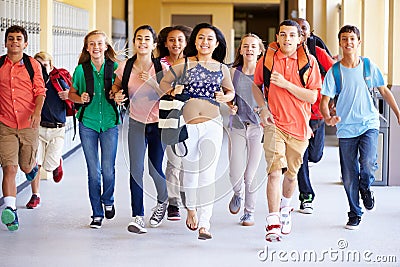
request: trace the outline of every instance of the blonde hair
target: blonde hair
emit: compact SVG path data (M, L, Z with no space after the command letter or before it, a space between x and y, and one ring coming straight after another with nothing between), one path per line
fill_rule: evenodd
M258 41L259 47L261 51L260 55L258 55L258 60L265 52L265 47L262 40L261 39L258 35L251 33L247 33L242 36L240 43L236 51L236 54L234 62L232 65L232 67L236 67L244 64L243 56L241 55L240 54L241 46L243 42L244 39L248 37L252 37L256 39Z
M94 35L101 35L104 37L106 45L107 45L107 49L104 54L106 59L110 59L115 62L116 60L117 62L117 54L114 49L111 42L105 32L98 30L94 30L90 32L84 37L84 45L81 52L78 62L78 64L81 64L90 61L90 55L88 51L87 52L88 44L88 38Z
M40 59L44 61L49 61L50 67L51 70L54 67L53 64L54 59L53 58L49 53L42 51L39 52L34 55L35 60L36 59Z

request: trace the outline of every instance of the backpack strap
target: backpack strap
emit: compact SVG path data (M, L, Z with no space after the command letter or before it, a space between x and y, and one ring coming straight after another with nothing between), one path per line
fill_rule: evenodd
M89 102L87 103L77 105L81 107L81 109L80 114L78 120L81 121L82 121L84 112L86 107L90 104L93 98L94 92L94 82L93 69L90 61L88 61L81 64L84 72L84 75L86 83L86 91L89 95Z
M364 66L363 71L364 79L367 85L368 89L371 89L372 87L372 79L371 74L370 59L365 57L360 57L363 62Z
M163 71L160 59L158 58L156 58L152 57L152 61L155 69L156 75L156 79L158 84L159 84L163 77Z
M30 60L30 56L26 55L28 54L23 53L23 61L26 68L29 74L30 78L30 79L33 85L34 73L34 72L31 61Z
M126 96L129 96L128 87L128 82L132 71L133 65L136 59L137 59L137 55L135 53L135 55L127 60L124 69L121 84L123 90L123 94ZM129 104L129 97L127 97L128 99L124 102L124 106L127 108Z
M0 57L0 69L2 67L5 61L6 55L4 55Z
M298 68L301 82L304 87L306 86L310 73L311 69L310 68L310 61L308 55L309 54L308 49L305 43L303 42L298 46L297 51Z
M114 100L110 98L110 92L112 88L113 83L114 67L114 62L111 60L107 58L105 61L104 70L104 79L105 97L106 99L110 104L113 108L116 116L116 119L115 124L117 125L119 121L119 112L116 104Z
M335 91L336 93L334 94L338 95L340 94L342 85L341 81L340 64L340 60L332 65L332 73L334 78L336 90Z

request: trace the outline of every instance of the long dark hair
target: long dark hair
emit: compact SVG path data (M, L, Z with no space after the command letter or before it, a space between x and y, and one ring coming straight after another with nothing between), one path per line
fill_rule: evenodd
M218 43L218 45L213 52L212 57L214 59L222 63L223 63L226 56L226 53L227 47L225 38L222 32L216 27L208 23L200 23L195 26L190 36L189 41L184 51L184 54L189 57L192 56L196 56L198 52L195 44L196 38L200 30L206 28L213 30L215 32Z

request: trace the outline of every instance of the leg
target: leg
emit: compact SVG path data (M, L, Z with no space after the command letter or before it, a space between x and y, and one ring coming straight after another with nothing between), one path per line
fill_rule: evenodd
M92 209L92 218L98 217L102 218L104 217L104 213L101 202L101 172L98 151L98 147L99 133L87 127L82 123L79 123L79 132L82 146L86 161L88 172L88 179L89 197Z
M359 168L359 164L357 160L358 156L359 142L359 137L355 137L353 138L339 138L339 149L341 169L342 175L343 183L347 196L350 209L348 216L351 217L362 216L362 212L359 203L359 177L360 173Z
M180 175L182 171L181 165L182 159L176 155L172 150L171 146L167 146L165 151L167 155L167 164L165 173L166 177L168 196L169 205L172 205L178 207L181 205L180 188L181 178L180 180Z
M104 132L101 132L99 138L100 138L101 156L101 168L103 183L103 188L101 198L101 203L107 206L112 206L114 203L115 174L115 163L117 151L118 141L118 127L116 126L111 128Z
M165 176L162 167L162 163L164 155L164 149L159 132L158 124L154 123L155 124L150 124L146 125L146 135L148 142L148 155L149 159L148 163L150 176L152 177L156 187L157 193L157 199L158 203L166 203L168 199L168 194Z
M146 150L147 142L145 138L145 125L141 123L130 118L129 120L128 141L129 154L130 166L130 182L132 217L140 216L144 216L143 195L143 183L144 161L145 154Z
M242 200L244 196L244 189L243 185L246 163L248 159L246 155L247 150L246 147L246 129L237 129L233 128L230 132L230 138L231 142L230 147L230 164L229 162L230 170L230 181L232 185L233 189L233 195L231 200L229 203L229 209L232 214L237 214L241 207Z
M250 125L247 130L247 164L244 176L245 188L245 205L244 203L245 212L254 213L255 209L256 199L257 195L256 195L258 187L261 182L254 178L260 162L262 155L263 149L261 143L261 141L263 134L262 128L260 126Z
M210 224L215 198L215 182L218 177L217 176L216 171L221 150L223 136L222 119L219 117L212 120L202 123L201 127L204 128L200 131L204 134L201 135L199 140L200 144L200 156L201 154L200 163L198 189L199 201L200 207L198 208L199 218L199 228L204 228L208 231L210 228Z

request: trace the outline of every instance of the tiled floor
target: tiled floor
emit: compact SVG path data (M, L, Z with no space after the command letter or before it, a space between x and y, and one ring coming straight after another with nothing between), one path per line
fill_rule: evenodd
M281 264L288 266L332 265L341 266L400 266L400 187L374 187L377 203L377 211L364 214L359 230L353 231L343 229L347 219L347 202L344 190L340 182L337 147L331 142L325 149L322 161L311 168L311 174L317 196L315 200L315 211L313 215L306 215L295 212L293 216L293 231L279 243L266 243L264 225L267 210L265 192L265 164L263 160L257 174L260 184L256 214L256 224L252 227L242 227L237 223L241 214L231 215L227 206L231 196L230 187L227 175L227 153L222 153L219 165L220 178L217 183L217 195L212 220L212 229L213 239L208 241L197 240L197 233L188 230L183 220L175 222L165 220L159 228L148 228L148 233L141 235L133 234L127 231L127 226L130 221L130 202L128 172L126 162L127 153L122 142L119 147L116 190L116 218L111 221L105 221L101 229L95 230L88 227L91 213L87 188L86 168L82 150L79 150L64 161L65 176L59 184L55 184L52 180L42 181L41 193L42 205L39 209L28 210L24 207L30 196L29 188L22 191L17 198L18 213L20 220L20 229L16 232L10 232L0 224L0 266L60 267L69 266L183 266L187 267L206 266L277 266ZM145 176L145 212L147 221L155 204L154 195L154 186L150 178ZM293 203L298 209L297 191ZM186 212L182 211L184 219ZM124 131L120 138L124 138Z

